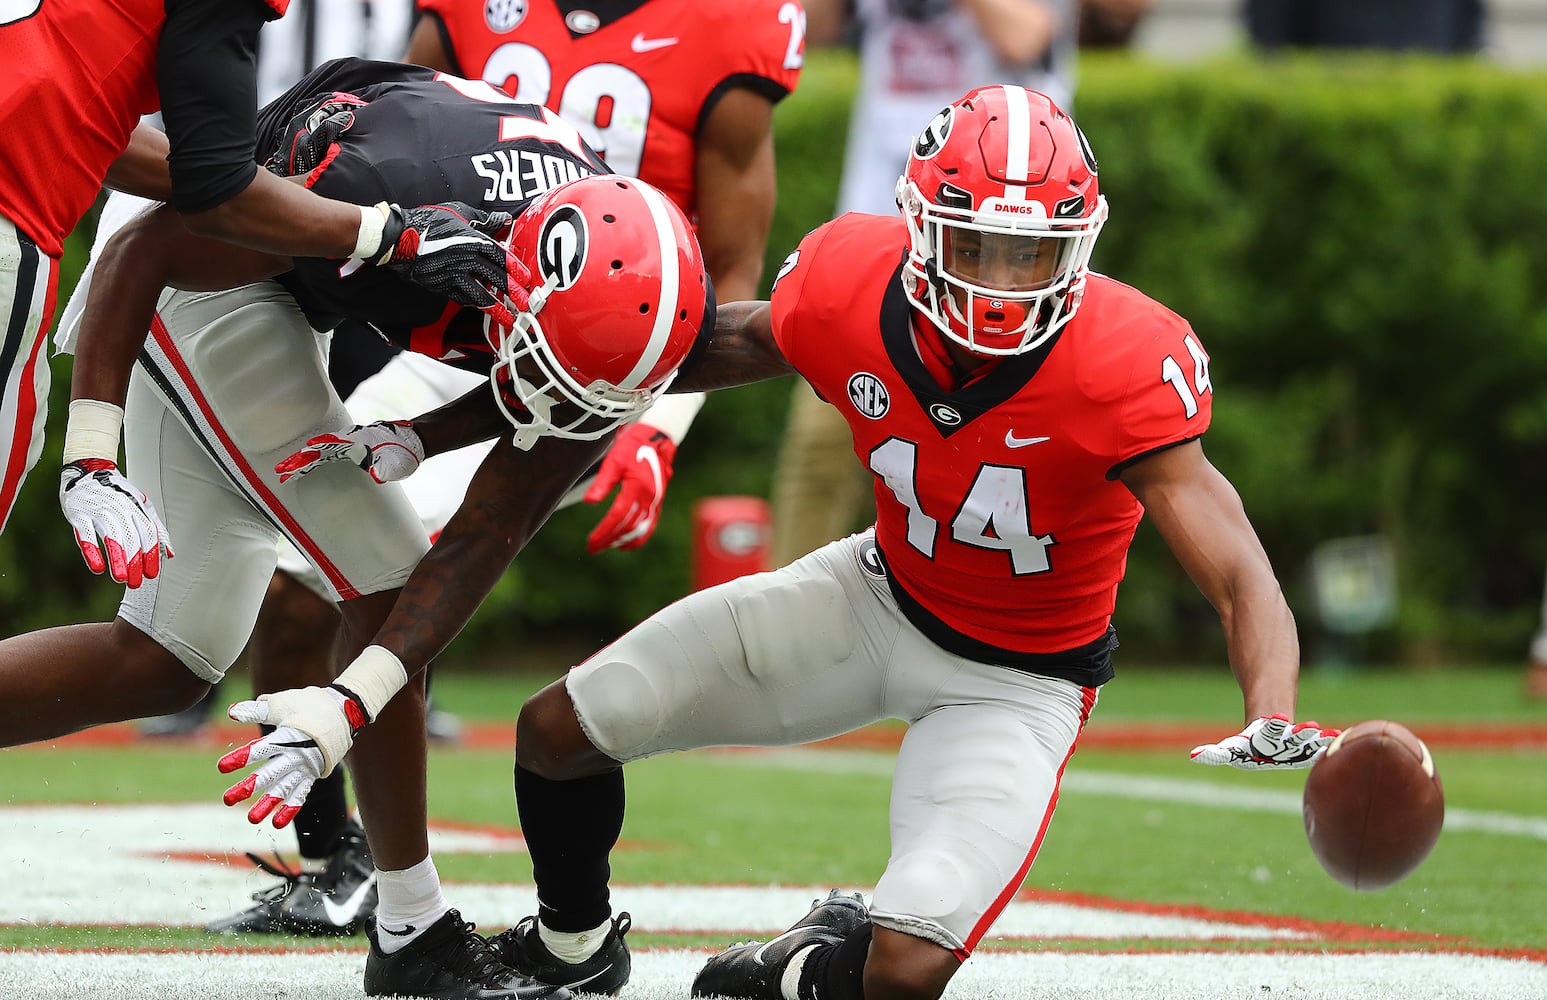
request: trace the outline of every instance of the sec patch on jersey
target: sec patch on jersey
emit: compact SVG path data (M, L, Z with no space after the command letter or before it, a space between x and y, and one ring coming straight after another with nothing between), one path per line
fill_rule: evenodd
M1344 886L1360 891L1376 891L1396 884L1414 872L1433 849L1443 824L1444 805L1441 781L1427 746L1405 726L1389 720L1370 720L1351 726L1332 742L1310 771L1303 792L1303 817L1311 849L1329 875Z

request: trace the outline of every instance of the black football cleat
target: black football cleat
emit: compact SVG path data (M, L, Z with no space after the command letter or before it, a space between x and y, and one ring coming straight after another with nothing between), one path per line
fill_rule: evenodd
M372 997L410 997L434 1000L573 1000L573 994L563 987L542 983L518 973L501 962L498 951L453 909L448 911L415 939L391 955L380 950L379 935L392 932L373 924L366 931L371 944L365 964L364 993Z
M795 955L814 945L840 943L868 919L868 909L859 893L844 895L834 888L825 900L815 900L809 913L788 930L766 943L750 942L734 946L712 957L695 978L691 992L692 997L722 997L737 1000L784 1000L781 982L785 969Z
M597 952L580 963L569 963L553 955L539 937L537 916L526 917L514 927L493 936L490 940L506 964L524 975L545 983L562 986L581 993L616 995L628 981L631 971L630 951L623 939L631 927L631 916L622 912L612 920L612 925Z
M271 864L252 854L247 856L262 869L283 879L282 883L254 894L255 905L242 912L206 926L207 931L224 934L292 934L310 936L353 935L373 916L377 905L376 873L363 829L351 819L335 850L319 873L295 872L281 865Z

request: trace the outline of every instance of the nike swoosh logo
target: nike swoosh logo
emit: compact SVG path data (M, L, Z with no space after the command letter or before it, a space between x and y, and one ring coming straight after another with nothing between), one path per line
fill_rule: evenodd
M1007 431L1005 438L1005 443L1007 447L1014 449L1028 446L1052 440L1046 436L1040 436L1023 438L1019 438L1015 436L1013 431Z
M393 930L378 924L379 928L388 934L401 937L406 936L413 933L416 929L414 925L405 925L402 930Z
M463 236L434 238L428 237L421 238L417 248L417 255L423 257L451 247L478 244L482 242L479 238Z
M336 925L342 926L356 919L364 899L375 883L374 875L362 883L347 899L343 904L336 903L330 896L324 896L322 900L324 909L330 921ZM406 925L404 931L398 932L383 928L387 933L396 936L406 936L414 931L414 925Z
M679 40L677 37L672 37L652 39L646 39L641 31L631 39L631 49L636 53L645 53L677 44Z
M654 480L648 509L632 528L619 537L612 545L616 547L636 539L653 528L663 499L664 486L662 470L659 457L655 449L647 445L642 445L636 450L635 460L649 466Z
M782 940L794 934L811 930L809 926L790 929L762 945L754 952L752 957L754 962L759 965L767 965L763 958L764 954L768 949Z
M584 978L571 982L563 983L564 988L580 992L588 992L582 989L585 985L599 978L611 970L612 964L610 963L593 974Z

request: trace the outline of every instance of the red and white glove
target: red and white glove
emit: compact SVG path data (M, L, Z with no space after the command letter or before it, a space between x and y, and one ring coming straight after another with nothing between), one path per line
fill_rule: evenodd
M261 761L268 762L225 791L223 800L228 807L262 792L248 813L249 822L259 824L272 813L274 828L285 828L299 811L315 781L329 774L351 747L354 735L372 720L359 696L335 684L325 688L315 687L288 690L233 704L227 712L234 721L275 725L274 731L222 756L217 765L220 773L228 773Z
M500 326L512 326L514 321L507 300L520 312L529 309L530 269L494 236L510 227L513 216L504 212L487 212L460 202L447 203L404 209L396 205L377 205L385 216L376 263L449 300L484 311Z
M585 503L599 503L617 485L619 489L610 509L588 536L588 551L594 555L608 548L628 550L642 546L655 530L666 489L672 475L676 444L665 432L647 424L633 423L622 429L604 458L596 478L583 497Z
M1276 770L1309 768L1341 731L1336 729L1322 729L1316 721L1293 723L1285 715L1276 714L1252 720L1240 733L1226 738L1217 743L1198 746L1191 751L1191 759L1197 763L1214 766L1225 765L1246 770Z
M163 549L167 558L173 558L168 532L147 496L121 475L115 463L104 458L86 458L66 463L61 472L59 495L61 507L75 534L76 542L89 568L98 575L106 570L114 580L136 589L144 580L158 577Z
M410 420L395 420L353 425L341 431L316 436L308 440L304 447L277 463L275 469L281 484L296 476L303 476L328 464L346 462L367 471L378 484L406 479L425 459L425 449Z

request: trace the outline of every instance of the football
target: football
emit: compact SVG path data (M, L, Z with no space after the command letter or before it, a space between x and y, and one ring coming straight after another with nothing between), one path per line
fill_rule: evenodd
M1303 791L1303 819L1311 849L1326 872L1340 884L1357 891L1375 891L1394 885L1416 870L1435 846L1444 820L1443 787L1428 747L1404 725L1383 719L1357 723L1335 739L1312 767Z

